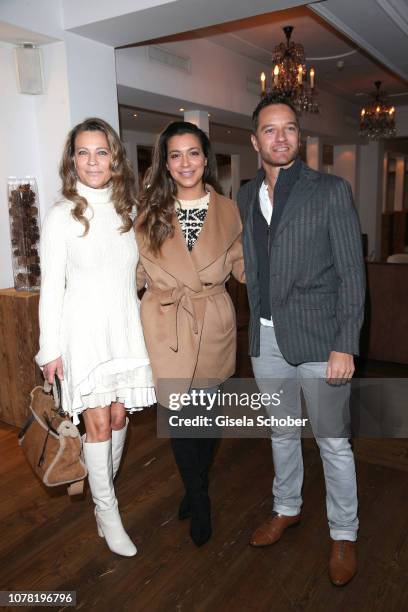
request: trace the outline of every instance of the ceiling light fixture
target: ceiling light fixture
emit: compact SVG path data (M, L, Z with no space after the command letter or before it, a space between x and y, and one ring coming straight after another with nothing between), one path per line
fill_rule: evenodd
M260 76L261 88L261 95L262 97L269 93L276 93L288 98L292 101L298 112L305 111L313 113L319 112L319 107L315 99L316 94L315 85L315 71L313 67L307 70L304 48L301 44L291 41L291 37L293 30L293 26L286 26L283 28L286 38L286 43L281 43L275 47L273 57L273 67L270 86L268 89L266 75L263 71Z
M179 110L180 112L184 112L186 110L182 107L180 107Z
M395 107L388 103L386 94L381 88L381 81L375 81L376 91L372 93L372 99L370 103L362 108L360 112L360 126L359 135L370 139L377 140L381 138L390 138L396 136L395 119Z

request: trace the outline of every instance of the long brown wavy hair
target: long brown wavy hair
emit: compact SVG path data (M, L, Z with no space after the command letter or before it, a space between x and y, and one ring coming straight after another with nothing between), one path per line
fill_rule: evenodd
M166 166L168 150L167 145L170 138L177 135L191 134L197 137L207 161L202 179L204 184L210 184L217 191L221 191L217 182L217 173L216 160L207 135L193 123L179 121L170 123L159 136L155 145L152 157L152 164L144 178L142 191L139 197L138 212L138 226L153 253L158 254L165 240L174 235L174 227L172 223L175 206L175 200L177 188Z
M84 214L88 206L87 200L78 194L76 186L78 178L74 162L76 137L79 133L87 131L99 131L105 134L111 155L111 170L112 200L116 210L121 218L123 223L119 230L122 234L132 229L131 213L137 202L136 197L135 178L131 165L127 158L125 149L114 129L106 122L99 118L88 118L81 123L75 126L68 135L64 149L59 171L62 182L62 188L61 192L65 199L72 201L75 205L72 211L72 216L84 226L83 237L89 232L89 221Z

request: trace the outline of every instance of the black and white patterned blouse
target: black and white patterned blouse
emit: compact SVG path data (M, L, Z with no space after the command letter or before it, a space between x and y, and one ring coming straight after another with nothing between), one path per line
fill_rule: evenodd
M209 199L209 194L207 194L199 199L194 201L178 200L176 202L176 213L187 244L188 250L191 251L194 245L197 240L203 226L207 214Z

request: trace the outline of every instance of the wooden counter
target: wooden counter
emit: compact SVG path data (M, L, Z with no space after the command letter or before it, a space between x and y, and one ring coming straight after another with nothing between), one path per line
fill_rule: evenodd
M374 263L367 263L367 294L365 320L362 336L362 357L382 361L408 364L408 264Z
M42 383L41 371L34 361L34 357L38 350L39 331L38 320L38 312L39 292L17 291L13 289L2 289L0 294L0 421L19 427L23 425L28 415L29 405L29 393L34 386Z

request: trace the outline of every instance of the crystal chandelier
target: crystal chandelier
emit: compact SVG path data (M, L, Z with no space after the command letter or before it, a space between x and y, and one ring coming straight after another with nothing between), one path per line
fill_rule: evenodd
M361 109L360 116L360 126L359 135L371 139L389 138L396 136L395 119L395 107L390 105L387 101L386 95L384 91L380 90L381 85L381 81L375 81L376 91L372 93L373 100L366 106Z
M267 93L276 93L291 100L298 112L305 111L315 113L319 113L319 107L315 99L316 94L315 87L315 72L314 68L310 68L309 73L307 73L305 53L303 46L290 40L293 30L293 26L287 26L283 28L286 38L286 43L281 43L274 48L273 61L274 67L272 73L270 86L267 90L266 76L263 71L260 77L262 98Z

